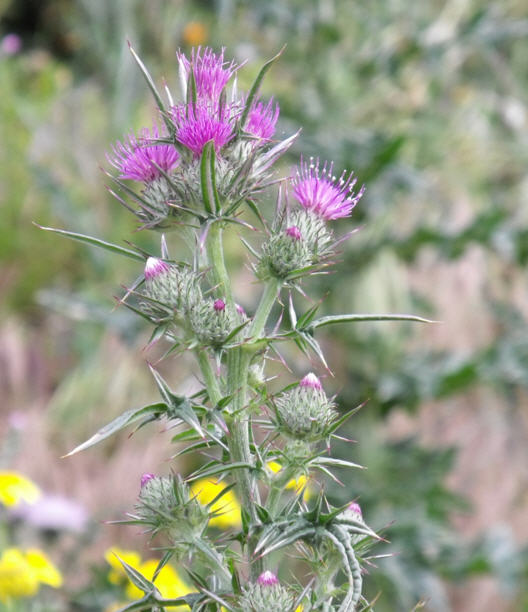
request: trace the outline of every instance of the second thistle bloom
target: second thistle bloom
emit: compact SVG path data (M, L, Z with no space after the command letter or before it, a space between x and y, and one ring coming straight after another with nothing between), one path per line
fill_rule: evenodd
M327 221L348 216L364 193L364 186L357 192L353 192L357 181L352 172L347 177L345 170L339 178L333 175L333 163L325 162L321 169L319 159L310 158L309 162L302 162L293 180L293 195L305 210L309 211Z
M288 589L281 585L276 575L269 570L264 572L258 577L256 582L249 585L243 589L243 595L240 602L240 610L254 612L270 612L270 610L284 612L292 612L293 608L294 598Z

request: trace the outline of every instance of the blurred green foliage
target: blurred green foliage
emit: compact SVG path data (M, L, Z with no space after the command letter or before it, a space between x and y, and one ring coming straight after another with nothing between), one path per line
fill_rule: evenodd
M454 450L425 448L417 440L389 441L379 431L380 418L396 408L419 410L425 401L448 400L480 385L493 386L514 410L519 410L519 397L528 384L528 328L518 287L525 288L528 224L526 209L519 205L526 197L528 61L528 12L525 2L373 0L367 3L344 0L295 0L139 1L48 0L39 4L29 26L24 20L29 2L2 3L3 29L23 34L24 52L0 61L2 147L0 151L0 179L4 218L0 228L0 259L3 267L2 310L29 319L36 314L35 300L85 323L75 327L71 358L78 364L56 397L54 416L64 411L64 400L86 363L95 368L94 353L108 327L130 343L141 330L121 311L109 317L110 297L138 273L131 265L38 231L30 221L93 234L120 243L133 230L133 221L107 196L98 166L111 142L127 131L149 123L152 104L128 53L126 39L132 41L159 80L165 75L171 88L177 84L174 50L191 42L187 25L198 22L204 27L205 43L216 47L228 44L227 55L251 59L240 75L241 88L249 84L260 64L286 42L287 50L265 83L264 94L276 96L281 106L280 129L288 133L304 126L289 160L294 163L300 153L334 160L337 168L353 168L368 192L349 223L362 228L346 244L334 274L318 279L316 288L328 294L320 313L412 311L443 320L437 299L443 287L417 289L412 274L433 275L439 270L452 270L470 254L476 254L480 267L463 272L461 293L450 295L454 310L475 307L465 300L464 283L479 285L478 316L487 326L481 338L469 333L463 349L430 348L427 333L404 323L338 327L327 335L343 387L339 398L344 409L370 398L359 430L349 433L361 441L353 455L370 468L332 493L340 501L358 495L372 526L386 526L390 547L379 546L376 553L396 552L393 557L378 560L367 581L370 596L382 591L375 610L407 611L424 598L431 610L450 610L446 580L461 580L483 572L494 572L514 600L527 571L526 555L508 532L491 529L471 543L460 540L450 521L451 512L470 508L444 485L454 461ZM134 234L135 242L155 249L150 237ZM241 261L243 254L233 251L233 261Z

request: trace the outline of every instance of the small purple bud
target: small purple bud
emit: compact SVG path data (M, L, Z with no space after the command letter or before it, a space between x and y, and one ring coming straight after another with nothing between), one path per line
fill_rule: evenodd
M277 577L272 571L266 570L258 577L257 582L259 585L266 586L274 586L280 583Z
M169 271L169 265L165 262L159 259L153 257L149 257L146 263L144 273L145 279L150 280L168 271Z
M225 302L221 299L219 299L215 300L213 307L214 306L215 311L220 312L225 310Z
M151 473L146 473L141 476L141 480L140 483L141 489L151 480L156 477L155 476L155 475Z
M322 385L319 379L316 375L312 373L308 373L299 383L301 387L314 389L315 390L322 390Z
M239 304L235 304L235 308L237 313L242 316L245 316L246 314L244 308L240 305Z
M286 229L286 234L292 238L296 240L301 240L302 236L301 232L297 226L291 226Z
M360 515L358 516L362 517L362 512L361 508L359 504L355 502L349 503L348 510L354 513Z

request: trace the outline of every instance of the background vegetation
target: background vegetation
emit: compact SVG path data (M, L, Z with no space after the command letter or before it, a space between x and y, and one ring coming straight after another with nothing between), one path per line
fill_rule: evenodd
M334 160L338 168L354 168L368 191L348 223L359 230L345 245L335 273L316 281L326 295L320 312L413 312L443 321L431 327L386 323L337 328L323 338L334 376L325 382L345 408L370 400L348 434L359 443L339 450L370 468L332 491L337 502L358 496L370 526L384 530L391 543L376 550L381 557L367 579L368 595L380 594L376 611L409 611L420 601L428 611L528 610L521 585L528 579L527 468L528 307L525 266L528 258L527 168L528 154L528 8L523 0L488 1L334 0L148 0L0 0L1 36L16 32L23 42L20 52L0 51L0 195L3 218L0 227L0 325L1 466L21 470L49 493L66 495L89 512L90 519L79 533L65 533L47 544L69 580L63 595L63 609L101 610L97 577L104 583L103 549L111 542L137 548L137 534L99 525L132 505L141 472L167 472L168 433L141 431L131 439L120 437L69 461L57 459L114 415L156 393L144 367L147 330L122 309L113 310L112 296L137 273L132 264L41 232L31 222L66 228L120 242L134 230L134 220L106 193L102 167L110 144L130 129L149 124L153 105L127 50L129 38L157 77L177 86L175 50L198 44L227 48L227 55L248 62L240 74L242 87L250 84L261 64L287 42L286 52L270 74L263 93L276 97L281 107L280 130L289 133L303 125L303 131L283 170L302 152ZM180 389L193 388L193 368L164 363L165 375ZM242 268L239 280L240 300L250 307L255 298L247 271ZM239 267L246 259L233 239L230 265ZM17 539L37 537L29 525L17 525ZM134 241L145 246L148 237L135 233ZM299 375L309 367L299 354Z

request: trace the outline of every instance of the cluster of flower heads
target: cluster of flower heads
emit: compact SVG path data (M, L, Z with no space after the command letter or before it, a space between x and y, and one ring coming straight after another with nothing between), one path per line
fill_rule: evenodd
M186 222L181 218L186 212L204 217L201 193L200 160L208 143L214 143L216 184L223 209L233 210L233 201L251 198L273 182L271 166L289 148L295 136L273 142L280 110L274 99L264 102L253 94L238 94L234 83L228 96L226 90L240 66L224 59L224 50L217 54L209 48L192 50L190 58L181 52L177 54L183 101L163 110L158 119L163 125L141 130L138 135L131 133L121 142L117 142L107 157L119 174L114 178L121 190L139 204L136 214L146 227L166 227L173 216L179 223ZM338 179L332 174L334 165L311 160L307 163L302 161L292 179L293 196L302 209L325 221L347 216L363 194L363 188L354 193L356 179L344 172ZM288 236L299 241L304 239L301 229L294 224L287 228ZM139 194L125 184L124 179L142 183L143 189ZM131 208L120 195L114 194L126 207Z

